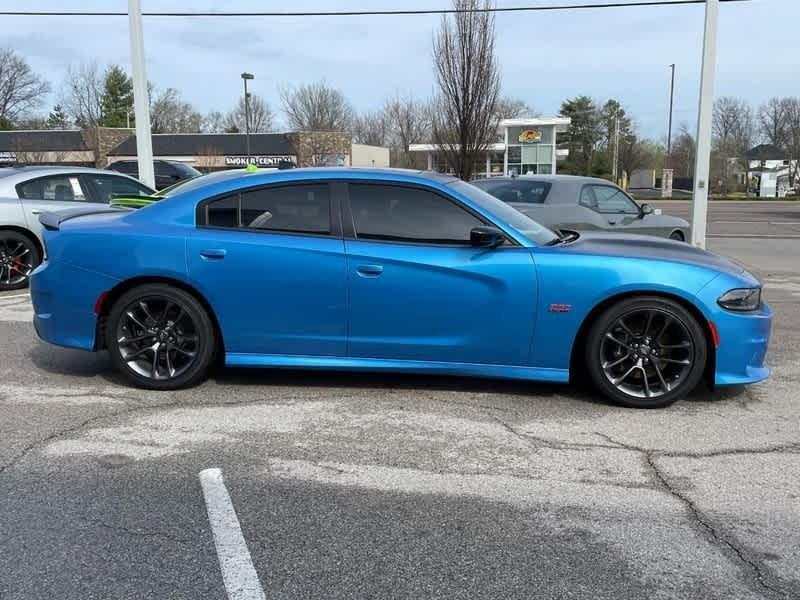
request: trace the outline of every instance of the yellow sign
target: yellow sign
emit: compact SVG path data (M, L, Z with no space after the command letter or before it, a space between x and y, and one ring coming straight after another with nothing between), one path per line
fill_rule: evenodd
M541 141L542 135L542 130L524 130L518 137L518 141L523 144L533 143L537 143Z

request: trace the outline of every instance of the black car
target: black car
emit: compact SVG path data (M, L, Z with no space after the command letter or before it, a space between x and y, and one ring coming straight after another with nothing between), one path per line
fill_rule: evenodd
M179 161L157 159L153 161L155 178L155 186L157 190L163 189L183 180L190 179L201 175L200 171L186 164ZM138 179L138 164L137 160L121 160L108 165L106 169L120 172Z

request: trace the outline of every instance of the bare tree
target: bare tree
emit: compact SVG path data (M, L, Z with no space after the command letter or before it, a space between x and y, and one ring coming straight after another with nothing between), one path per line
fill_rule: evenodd
M749 149L755 136L755 124L751 107L743 100L733 97L722 97L715 100L714 107L712 125L714 157L712 161L712 181L718 181L718 188L724 195L729 192L733 170L742 163L744 153Z
M783 100L786 124L786 149L789 155L791 168L790 179L790 184L795 185L800 179L800 97L790 97Z
M9 48L0 49L0 118L12 122L27 111L40 105L50 90L49 84L33 72L27 62L13 50Z
M378 110L380 111L369 112L358 115L353 119L352 130L353 140L357 143L378 146L383 146L387 144L388 140L390 124L385 110Z
M203 117L201 128L202 131L206 133L221 133L225 131L225 115L219 111L212 111Z
M87 62L76 66L70 66L61 91L61 103L66 111L80 127L94 127L102 120L102 101L104 85L104 79L96 62Z
M495 111L498 120L519 118L526 117L535 117L540 114L532 109L525 100L519 98L503 97L497 100Z
M620 169L626 173L629 178L634 171L654 165L657 151L657 146L653 142L639 139L636 133L631 132L621 137L619 148L619 163Z
M448 165L457 176L465 180L471 179L476 163L483 158L497 131L496 109L500 86L500 75L494 52L495 38L495 22L493 13L486 10L493 7L492 0L453 0L453 7L458 13L444 16L433 41L434 71L439 92L434 102L433 117L433 138Z
M353 110L349 102L341 91L331 87L323 80L315 83L303 85L293 88L283 88L280 93L288 124L292 129L311 131L349 131L353 118Z
M182 99L179 91L174 88L167 88L155 98L151 106L151 129L153 133L200 133L202 120L201 114L194 109L192 105Z
M273 127L274 116L272 111L267 102L260 96L254 94L250 94L249 99L249 131L252 133L262 133L272 131ZM244 97L241 97L236 107L225 116L224 125L225 130L235 132L245 132L245 102Z
M677 134L673 140L670 159L670 164L673 169L676 176L681 177L693 177L696 146L695 138L690 131L688 124L682 123L679 127Z
M787 140L786 107L784 100L780 98L773 97L760 107L758 113L758 120L760 132L764 139L769 143L780 148L784 147Z
M431 141L432 118L430 104L417 100L410 94L403 94L397 93L392 97L388 98L383 107L390 124L390 144L393 150L394 158L393 163L406 168L414 167L414 156L408 149L411 143L426 143Z

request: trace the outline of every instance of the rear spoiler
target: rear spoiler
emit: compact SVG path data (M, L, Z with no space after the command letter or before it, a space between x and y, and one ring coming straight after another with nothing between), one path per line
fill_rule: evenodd
M60 229L60 225L66 221L79 217L99 214L118 213L125 213L132 212L130 209L122 207L116 207L105 205L97 205L93 206L86 206L55 212L44 212L39 217L39 221L45 229L53 231Z

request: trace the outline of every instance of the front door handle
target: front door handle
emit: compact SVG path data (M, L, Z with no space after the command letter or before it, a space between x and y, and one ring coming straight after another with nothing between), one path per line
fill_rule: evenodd
M615 225L617 221L613 219L608 219L608 224L611 225Z
M221 260L225 258L227 252L223 249L208 249L200 252L201 258L207 261L217 260Z
M383 273L383 267L379 265L361 265L357 267L357 272L359 276L364 277L377 277Z
M42 213L42 210L38 209L32 209L31 212L32 214L37 215Z

